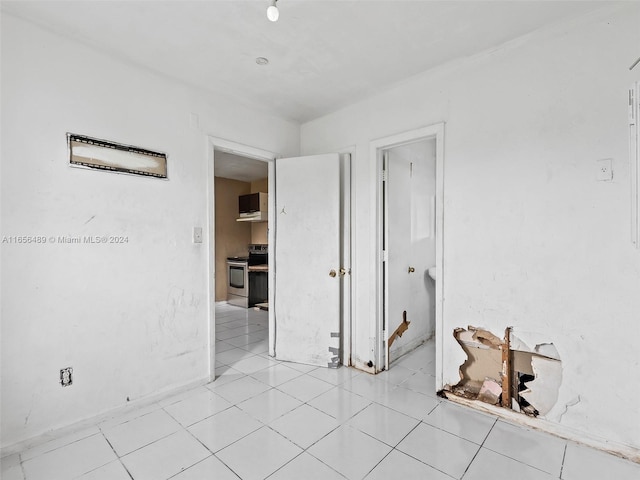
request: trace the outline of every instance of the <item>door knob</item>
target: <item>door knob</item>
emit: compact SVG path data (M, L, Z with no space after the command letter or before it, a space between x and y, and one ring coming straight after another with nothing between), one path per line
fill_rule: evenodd
M334 276L335 278L337 274L335 270L334 269L330 270L329 275L329 276L333 278Z
M412 273L415 272L415 268L413 267L409 267L408 269L408 273Z

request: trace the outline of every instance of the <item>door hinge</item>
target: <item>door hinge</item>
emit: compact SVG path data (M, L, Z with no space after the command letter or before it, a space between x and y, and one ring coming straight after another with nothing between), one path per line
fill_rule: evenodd
M385 182L389 179L388 178L387 170L382 170L382 181Z
M383 250L382 253L382 260L383 262L387 262L388 260L388 252L385 250Z

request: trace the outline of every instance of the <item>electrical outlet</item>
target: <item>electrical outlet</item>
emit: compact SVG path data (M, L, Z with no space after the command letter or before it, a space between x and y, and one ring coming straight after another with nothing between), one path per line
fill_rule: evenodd
M203 241L203 232L202 227L194 227L193 230L193 243L202 243Z
M73 371L72 367L68 367L60 370L60 384L64 387L72 385L73 381L72 375Z
M602 159L597 161L597 181L611 181L613 177L612 159Z

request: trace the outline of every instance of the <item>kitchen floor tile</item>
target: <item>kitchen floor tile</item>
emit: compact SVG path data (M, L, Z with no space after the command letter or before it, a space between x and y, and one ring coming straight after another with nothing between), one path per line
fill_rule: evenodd
M267 424L296 408L302 405L300 401L276 389L271 389L236 405L245 412L263 423Z
M551 480L559 478L522 463L489 450L482 448L472 462L464 476L464 480L484 480L488 479L495 480ZM582 480L599 478L587 476L580 479Z
M237 348L236 346L231 344L224 341L216 341L215 348L215 353L217 354Z
M486 438L497 419L493 417L450 402L443 401L428 415L424 417L423 421L430 425L480 445Z
M272 422L269 426L294 443L303 448L307 448L325 436L339 426L339 422L332 417L308 405L304 404Z
M252 343L248 344L240 348L244 349L251 353L256 354L262 354L267 355L269 348L268 341L265 339Z
M276 362L267 358L257 355L255 355L239 360L232 365L234 369L246 374L251 374L267 368L272 366L276 364Z
M381 381L374 375L365 373L354 378L346 380L340 387L370 400L379 402L384 398L386 398L395 387L387 382Z
M338 472L350 479L361 479L369 472L391 451L391 447L371 437L348 425L343 425L328 435L308 449L309 453Z
M409 377L399 384L399 387L408 389L416 392L434 397L437 397L437 394L435 384L435 376L421 372L416 372L415 375Z
M165 407L194 396L199 394L203 392L208 392L206 385L200 385L195 387L182 390L180 392L162 399L157 402L160 406ZM137 416L143 416L141 414ZM131 420L131 418L128 419Z
M365 480L382 480L397 479L416 480L420 479L437 480L452 480L452 477L441 472L401 452L397 450L393 450L390 454L385 457L365 478ZM491 478L487 476L487 480Z
M31 447L26 449L20 454L22 461L25 461L48 452L89 437L102 432L98 426L92 426L92 427L80 429L57 438L51 439L51 440L39 443ZM152 408L157 410L160 407L156 405Z
M281 391L304 402L306 402L334 388L334 386L324 381L308 375L302 375L278 386L277 388Z
M420 423L407 437L398 444L397 449L455 478L460 479L479 449L478 445L451 434L422 423Z
M240 348L246 349L249 345L260 342L264 340L268 337L268 331L258 331L245 335L229 339L227 342Z
M215 414L232 406L232 404L208 389L204 390L190 397L177 402L165 407L163 409L184 427L187 427L197 422Z
M156 411L146 414L114 427L104 429L103 433L118 455L122 456L133 451L176 432L181 429L181 425L163 410L156 410Z
M111 447L102 434L95 434L30 459L23 462L23 469L28 480L51 480L54 476L63 479L72 479L118 459Z
M412 370L425 372L427 373L431 373L435 370L434 366L435 356L435 344L433 341L429 341L418 348L410 352L391 364L390 369L391 370L397 366L401 366Z
M251 374L251 377L273 387L275 387L304 374L283 364L275 364L275 365Z
M179 473L171 478L171 480L238 480L239 477L230 469L216 457L213 455Z
M216 330L216 338L219 340L228 341L234 338L245 336L251 333L261 329L262 328L256 325L252 325L244 324L233 328L229 328L220 332L219 334Z
M222 352L215 355L216 366L227 365L233 366L239 361L246 358L253 356L253 354L243 349L239 348L234 348L234 349Z
M420 423L420 420L412 418L390 409L387 407L374 403L369 406L357 414L347 422L348 424L369 435L391 446L395 446L412 430Z
M603 478L614 479L636 479L640 478L640 464L635 463L585 446L569 442L567 446L563 465L561 478L564 480L581 480L589 478L599 479Z
M263 427L217 453L216 456L219 458L243 480L259 480L263 479L277 470L302 452L301 449L279 434L267 427ZM251 460L247 461L248 453Z
M263 392L270 389L271 387L255 379L248 376L243 377L243 378L218 386L215 383L207 385L212 391L231 403L236 404L246 400Z
M314 480L343 480L346 478L334 470L314 457L304 452L278 470L272 475L268 477L268 480L291 480L295 479Z
M323 368L325 367L320 367L313 365L309 365L300 363L292 362L282 362L282 363L303 373L308 373L319 368Z
M397 365L390 369L379 373L377 376L376 380L383 380L391 385L396 386L407 380L411 377L416 374L417 371L406 368L401 365Z
M116 460L76 478L75 480L132 480L127 471L119 460ZM4 477L1 478L4 480Z
M338 387L334 388L306 403L311 406L318 409L342 422L350 418L373 402L367 399Z
M377 403L379 403L417 419L421 419L430 413L440 402L440 400L430 396L421 394L404 388L397 387L384 396L379 399Z
M511 424L498 420L492 429L483 446L486 448L551 474L556 477L560 475L565 449L566 441L554 436Z
M121 458L122 462L135 480L151 480L166 479L199 462L212 454L206 448L185 430L180 431L133 452Z
M337 386L342 384L346 381L354 378L364 373L354 368L342 366L338 368L318 368L308 373L309 375L332 384Z
M199 422L188 428L188 431L207 447L212 452L216 452L260 428L264 425L235 406Z
M207 388L212 389L227 383L237 380L246 376L247 375L236 370L229 366L223 365L215 369L215 375L216 377L214 381L206 385Z

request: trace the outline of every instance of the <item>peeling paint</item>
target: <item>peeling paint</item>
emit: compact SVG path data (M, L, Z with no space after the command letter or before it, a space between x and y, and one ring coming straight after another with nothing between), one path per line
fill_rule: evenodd
M527 389L520 392L520 396L524 398L528 403L534 406L540 415L546 415L553 407L557 401L560 387L562 380L562 366L560 361L553 359L540 356L533 356L531 362L532 367L534 374L534 380L529 382L525 382Z
M408 329L411 322L407 320L407 313L405 309L402 315L403 319L401 323L398 327L388 339L388 348L391 347L395 339L402 336L404 332Z

